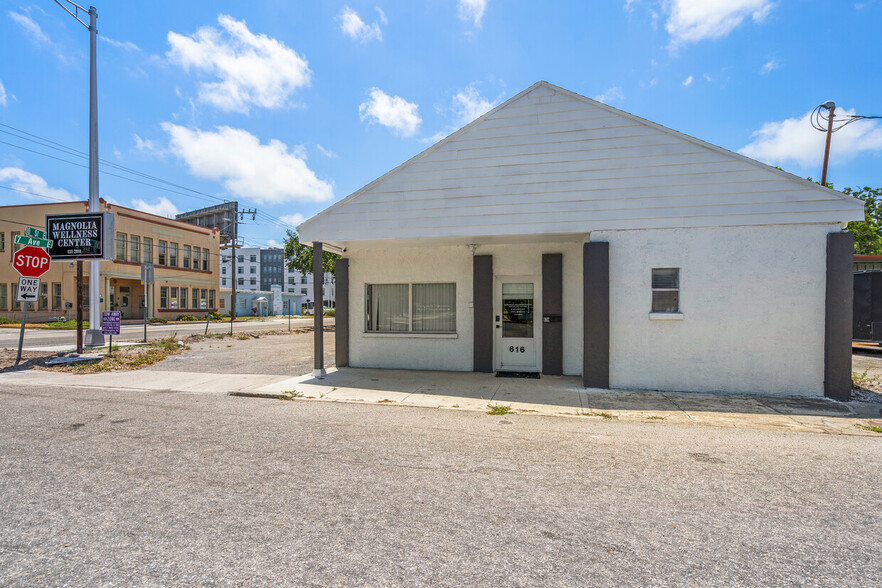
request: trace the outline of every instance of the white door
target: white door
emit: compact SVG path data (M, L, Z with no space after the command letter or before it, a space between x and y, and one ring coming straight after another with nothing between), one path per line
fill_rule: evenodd
M541 333L541 324L535 321L540 305L540 281L532 277L514 277L512 278L497 278L494 317L495 321L495 361L497 370L512 371L540 371L541 353L540 337Z

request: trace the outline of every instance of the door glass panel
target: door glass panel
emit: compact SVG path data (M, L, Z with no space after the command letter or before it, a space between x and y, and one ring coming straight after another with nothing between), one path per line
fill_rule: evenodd
M533 338L533 300L534 296L532 283L502 283L502 338Z

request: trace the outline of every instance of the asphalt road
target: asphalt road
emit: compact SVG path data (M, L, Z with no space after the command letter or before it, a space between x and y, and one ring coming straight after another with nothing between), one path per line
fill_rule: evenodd
M882 495L879 483L882 442L879 438L512 415L499 416L432 409L249 399L221 396L78 389L0 390L0 584L5 585L513 585L879 585L882 581Z
M76 330L25 329L24 347L76 345ZM147 325L148 339L155 339L178 335L200 334L205 332L205 322ZM284 329L288 329L288 318L272 318L265 321L245 321L233 323L234 332ZM121 325L121 334L113 337L115 342L134 341L142 341L144 331L143 324L131 325ZM18 348L19 328L0 328L0 348ZM229 332L230 322L212 322L209 327L209 332ZM313 325L313 318L291 319L292 328ZM325 324L333 324L333 319L325 318Z

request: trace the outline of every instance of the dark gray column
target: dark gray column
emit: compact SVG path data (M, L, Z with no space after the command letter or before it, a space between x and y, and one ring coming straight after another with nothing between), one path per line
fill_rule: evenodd
M548 375L562 375L563 318L562 313L562 254L542 254L542 373Z
M609 243L605 242L584 243L583 250L583 385L587 387L609 389L609 352L610 330L609 307Z
M349 366L349 259L342 258L337 260L335 273L336 291L335 332L335 354L337 367Z
M314 307L314 368L313 375L317 377L325 375L323 352L323 272L322 264L323 250L321 241L313 243Z
M491 255L475 255L473 259L473 300L474 322L474 345L473 350L474 372L493 373L493 368L494 325L493 320L493 268Z
M825 396L842 401L850 401L852 384L852 338L853 286L854 282L853 271L854 239L853 234L848 232L827 234L825 326L824 391Z

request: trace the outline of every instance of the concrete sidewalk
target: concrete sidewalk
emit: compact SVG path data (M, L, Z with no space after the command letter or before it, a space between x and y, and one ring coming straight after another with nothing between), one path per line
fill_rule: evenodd
M293 378L279 375L198 373L173 371L124 371L89 374L35 370L12 371L0 375L0 385L30 386L63 386L199 393L223 393L244 396L336 402L372 403L460 410L487 411L490 406L507 407L513 413L580 418L611 419L728 427L770 429L841 434L878 435L859 426L882 424L882 405L853 402L841 403L826 399L716 395L637 391L584 389L578 377L543 377L539 379L496 378L491 374L343 368L330 370L326 377L318 379L308 375Z

